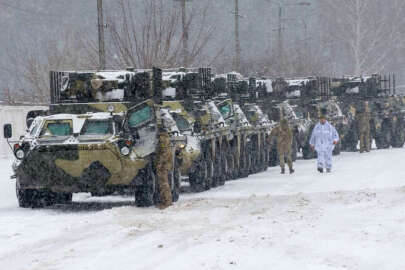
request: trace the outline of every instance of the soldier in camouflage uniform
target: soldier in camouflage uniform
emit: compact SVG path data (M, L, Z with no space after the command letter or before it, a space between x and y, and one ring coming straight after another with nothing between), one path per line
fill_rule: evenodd
M173 168L173 161L172 163L173 155L171 144L170 137L167 131L161 126L158 139L158 148L156 154L156 158L155 163L158 181L158 185L160 200L158 207L162 209L166 208L172 204L172 195L168 177L170 172Z
M279 125L273 129L270 135L270 141L276 139L277 143L277 149L281 170L281 174L285 174L285 159L288 165L290 174L294 173L292 159L291 155L293 139L293 133L286 119L282 119Z
M365 103L363 107L357 111L356 116L356 120L358 133L360 141L360 153L363 153L364 151L369 152L371 147L370 142L370 113L368 109L367 103Z

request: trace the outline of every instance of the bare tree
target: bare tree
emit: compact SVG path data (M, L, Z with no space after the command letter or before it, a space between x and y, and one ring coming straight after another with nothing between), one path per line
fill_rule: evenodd
M129 0L119 0L119 11L116 16L110 15L108 18L108 27L111 40L109 52L109 58L112 59L112 66L117 67L131 66L137 68L151 68L152 66L169 67L178 66L183 63L182 55L183 37L182 29L180 20L181 16L180 9L176 2L171 3L166 0L143 0L138 2L137 10ZM210 0L203 5L200 3L193 3L192 6L197 5L198 7L192 8L187 19L187 29L189 29L189 53L187 58L188 66L199 62L209 42L212 41L214 30L214 24L208 21L210 6ZM215 52L207 62L211 61L214 58L219 56Z
M378 0L321 0L320 3L325 18L324 23L329 25L329 33L331 41L341 46L337 48L348 52L348 66L353 67L348 71L357 74L379 72L384 69L392 60L394 56L403 45L405 38L404 32L405 18L403 15L405 11L405 2L402 0L388 0L383 2Z
M46 46L35 46L35 42L25 43L16 43L13 49L8 50L8 62L13 63L13 66L2 67L2 70L11 78L8 85L3 86L2 91L7 103L20 103L45 104L49 103L50 99L49 92L49 70L72 69L91 67L85 60L87 58L81 57L84 51L82 47L81 34L73 34L63 33L60 37L51 42L47 43Z

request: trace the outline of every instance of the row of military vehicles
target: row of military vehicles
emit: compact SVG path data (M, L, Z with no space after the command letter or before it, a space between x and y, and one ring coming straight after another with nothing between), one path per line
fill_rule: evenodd
M382 86L382 80L379 76L334 79L317 77L269 80L243 77L237 73L214 75L210 68L161 70L157 68L149 70L129 69L124 70L96 71L50 71L51 103L47 111L31 111L27 116L27 133L11 145L16 158L13 166L17 197L20 207L41 207L54 204L71 202L73 192L89 192L95 196L115 194L132 194L137 206L150 206L160 203L156 169L156 155L160 131L168 133L171 139L172 156L168 160L172 165L168 177L174 202L179 199L182 182L188 182L191 192L200 192L222 185L227 181L263 171L278 164L276 144L272 131L281 118L286 118L294 130L293 159L301 155L305 160L314 157L309 145L309 137L320 113L326 113L329 119L337 128L341 137L341 142L334 152L354 151L358 148L354 117L357 110L369 110L372 115L372 132L378 148L402 147L405 141L402 115L403 100ZM7 139L12 138L12 128L9 124L4 126L4 134Z

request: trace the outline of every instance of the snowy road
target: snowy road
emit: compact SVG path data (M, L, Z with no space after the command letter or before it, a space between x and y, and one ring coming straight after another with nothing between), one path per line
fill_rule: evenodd
M405 270L405 166L405 149L377 150L369 154L345 153L335 159L334 173L329 175L316 173L314 161L299 161L296 165L296 175L279 175L279 168L270 168L267 172L228 183L223 187L200 194L183 194L179 202L164 212L154 208L143 209L132 206L132 198L119 197L91 198L86 194L75 195L73 204L69 206L59 206L49 209L21 209L17 207L13 180L8 179L11 172L9 161L0 159L0 269L70 269L188 269L309 269L378 269Z

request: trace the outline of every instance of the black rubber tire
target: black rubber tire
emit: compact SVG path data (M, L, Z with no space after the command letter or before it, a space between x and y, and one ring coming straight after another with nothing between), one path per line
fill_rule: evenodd
M390 147L391 139L391 134L390 136L389 132L382 132L376 136L375 141L377 149L386 149Z
M356 123L355 121L352 121L351 125L350 123L350 127L346 132L341 141L341 151L350 152L356 152L358 151L357 147L359 138L358 137Z
M311 149L309 144L305 145L302 149L302 153L303 159L307 160L309 159L313 159L314 157L314 151L311 150L313 149Z
M291 149L291 157L293 162L295 162L297 159L298 148L296 139L294 138Z
M393 135L391 139L391 146L395 148L401 148L404 146L405 140L405 136L404 125L403 121L398 119L399 120L395 121L395 125L392 132Z
M156 203L157 185L156 175L151 165L147 165L149 166L144 170L142 177L142 185L136 187L135 192L135 202L136 206L141 207L147 207L152 206Z
M262 172L266 171L268 167L266 155L266 150L267 146L264 146L261 151L260 168L260 172Z
M224 183L229 180L231 179L231 170L230 166L229 161L228 151L225 151L225 153L221 154L221 160L223 171L223 179Z
M195 171L190 174L189 177L189 182L191 191L196 193L205 191L207 188L208 172L208 168L207 164L205 160L200 160L202 161L199 161L195 168Z
M248 176L249 174L249 158L247 154L245 153L241 153L240 160L240 165L238 174L238 178L244 178Z
M233 180L237 179L238 175L237 169L236 160L234 153L231 151L229 151L228 154L228 164L229 168L228 175L228 180Z
M402 148L404 146L405 142L405 138L404 134L400 135L402 134L396 134L398 135L394 135L391 142L391 146L395 148Z
M279 163L278 158L278 153L276 148L274 147L273 146L269 153L269 165L270 167L274 167L278 166Z
M385 149L390 147L392 139L392 135L391 133L392 127L389 119L384 119L381 125L381 128L379 133L377 134L376 139L376 145L378 149Z
M50 205L55 204L70 204L72 201L72 193L60 193L48 192L48 196L50 197L49 202Z
M52 192L47 190L27 189L21 189L18 178L16 180L16 194L19 206L23 208L40 208L58 203L62 200L63 202L69 200L69 198L71 202L72 195L60 196L60 194Z
M19 207L24 208L32 208L36 206L36 201L34 200L35 196L36 190L30 189L17 189L16 191L17 195L17 199L18 201Z
M207 183L206 189L209 189L214 186L213 185L215 174L215 167L214 162L211 156L212 155L208 155L207 160L206 158L207 170L208 174L206 179L206 183Z
M173 172L174 173L173 178L173 186L171 187L172 189L172 200L173 202L177 202L178 201L180 196L181 180L181 175L180 168L179 170L177 163L176 166Z
M214 174L212 183L212 187L217 187L225 184L226 175L224 166L223 161L224 161L224 157L220 150L217 148L215 157L214 170Z

